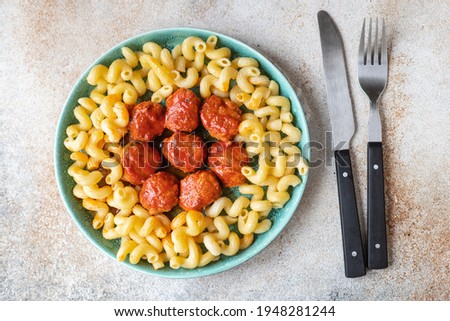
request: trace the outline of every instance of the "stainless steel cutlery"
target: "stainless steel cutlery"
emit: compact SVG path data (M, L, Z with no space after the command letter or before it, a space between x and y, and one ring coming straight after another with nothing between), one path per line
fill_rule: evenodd
M355 131L355 126L348 84L344 50L341 36L335 24L327 12L319 11L318 17L327 95L327 101L331 122L340 211L344 257L345 275L349 277L358 277L366 274L366 262L360 228L350 155L350 141ZM370 19L368 37L367 42L365 36L365 21L362 30L358 61L360 85L366 93L371 102L369 121L368 165L367 214L367 264L370 269L387 268L387 250L385 214L381 123L377 106L377 102L386 85L387 79L387 53L384 20L382 21L381 36L379 41L378 26L378 19L375 23L374 34L372 32L372 19Z
M319 11L318 16L327 94L327 101L330 115L332 131L334 156L335 158L340 210L342 237L343 242L345 273L346 277L357 277L365 275L365 262L355 193L350 155L350 141L354 134L355 128L351 101L349 91L343 46L339 31L329 15L324 11Z
M379 20L376 19L374 25L370 18L369 23L367 41L365 32L366 24L364 20L360 41L358 57L358 76L360 85L370 100L370 105L368 139L367 174L368 178L367 183L367 258L368 267L374 269L382 269L388 266L386 229L384 187L383 159L382 146L382 136L381 123L377 103L387 84L388 66L385 27L384 18L381 22L381 39L379 42ZM374 26L374 32L372 28Z

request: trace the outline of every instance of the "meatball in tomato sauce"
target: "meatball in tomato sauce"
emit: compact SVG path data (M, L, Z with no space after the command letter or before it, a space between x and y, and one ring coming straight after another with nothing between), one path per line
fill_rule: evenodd
M146 142L151 141L157 136L161 135L164 130L165 112L163 108L160 104L149 101L145 101L136 105L132 108L131 113L130 121L128 126L130 134L132 140L136 140Z
M194 134L187 134L182 132L178 132L163 140L163 154L174 167L184 172L193 172L197 169L202 167L205 163L207 155L207 149L201 137Z
M136 141L135 142L131 142L124 147L124 154L122 160L123 174L122 178L123 180L135 185L139 185L152 174L154 174L161 165L162 161L160 153L154 148L147 143Z
M207 129L211 136L223 141L229 141L238 133L238 129L241 119L242 110L232 101L226 98L223 99L214 95L212 95L204 101L203 106L202 104L200 115L203 126Z
M144 181L139 197L141 205L148 210L149 214L153 215L164 212L168 212L178 204L179 200L179 180L173 175L166 172L159 172L152 175Z
M208 151L208 165L220 179L224 186L231 187L241 185L245 183L245 177L241 172L242 167L249 165L250 161L248 154L242 144L237 142L216 142L211 145Z
M201 211L220 197L222 191L219 180L211 170L204 170L191 174L180 181L180 194L179 205L185 210L192 210Z
M181 131L186 132L192 132L199 126L199 112L201 101L190 89L180 88L166 99L165 127L173 132L177 132Z

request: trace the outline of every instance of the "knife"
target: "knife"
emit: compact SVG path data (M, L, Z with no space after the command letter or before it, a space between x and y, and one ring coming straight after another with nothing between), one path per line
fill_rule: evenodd
M364 254L355 193L349 147L350 141L354 134L355 128L347 78L345 60L342 39L336 26L327 12L319 10L318 17L327 93L327 102L331 121L334 155L335 159L340 211L345 271L345 275L350 278L362 276L366 274Z

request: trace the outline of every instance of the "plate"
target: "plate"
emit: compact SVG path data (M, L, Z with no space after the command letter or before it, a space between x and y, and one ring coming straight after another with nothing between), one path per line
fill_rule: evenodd
M225 46L231 49L233 56L252 57L256 59L260 65L261 72L277 82L280 87L280 94L289 98L291 102L291 111L295 118L293 123L302 131L302 137L299 145L302 150L302 155L308 162L310 156L308 127L302 107L294 89L280 70L259 52L245 44L228 36L207 30L188 28L174 28L157 30L136 36L125 41L112 48L93 63L78 80L68 96L60 116L57 127L54 156L56 177L59 190L65 206L80 230L98 248L116 261L116 254L119 247L119 240L107 240L102 237L101 230L95 230L92 226L92 214L81 206L81 201L73 195L72 190L75 185L73 178L68 175L67 171L72 162L70 158L71 152L66 149L63 142L66 137L65 131L68 126L76 122L73 112L79 98L88 96L93 87L86 82L86 77L93 66L99 64L109 65L116 59L121 58L121 47L126 46L134 50L141 50L143 44L152 41L171 49L189 36L197 36L205 40L211 35L216 35L219 39L217 47ZM225 271L239 265L253 257L261 251L278 236L289 221L297 208L306 186L308 173L302 177L302 183L291 190L291 198L282 209L273 209L268 217L272 220L272 228L265 233L256 236L252 245L248 248L230 257L223 256L220 260L211 263L207 266L190 270L181 268L177 270L171 269L167 264L163 269L155 270L147 261L142 261L136 266L126 261L120 263L137 270L154 276L172 278L182 278L201 277Z

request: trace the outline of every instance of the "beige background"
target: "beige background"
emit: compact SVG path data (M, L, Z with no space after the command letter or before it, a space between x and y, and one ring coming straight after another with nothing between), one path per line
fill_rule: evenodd
M447 1L224 1L131 1L106 4L87 1L30 2L0 1L0 54L0 170L1 300L273 300L449 300L449 164L449 89L450 7ZM199 279L171 280L147 276L123 266L99 252L79 231L64 207L57 190L52 156L56 124L65 99L77 79L92 62L111 47L132 36L160 28L182 26L204 28L232 36L256 48L283 68L290 79L304 91L303 97L310 107L307 111L312 140L324 143L329 126L316 13L320 8L329 11L340 29L345 42L357 129L352 145L361 219L365 224L365 173L368 102L357 82L356 56L362 19L369 16L386 17L391 50L389 84L381 103L384 128L388 226L390 265L387 270L371 271L363 278L349 279L344 278L340 225L333 163L312 169L309 182L299 209L282 234L259 255L238 267L220 274ZM313 150L313 159L325 158L325 150Z

